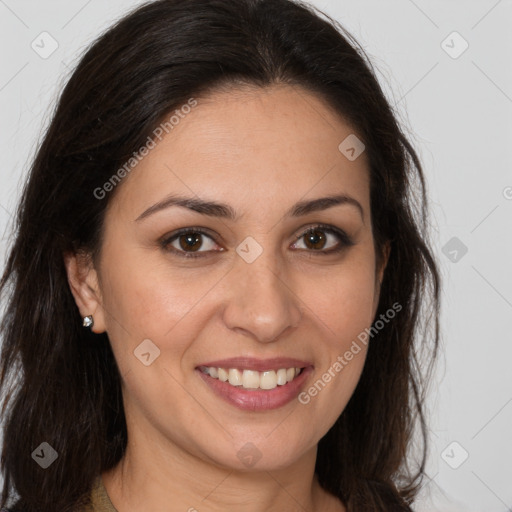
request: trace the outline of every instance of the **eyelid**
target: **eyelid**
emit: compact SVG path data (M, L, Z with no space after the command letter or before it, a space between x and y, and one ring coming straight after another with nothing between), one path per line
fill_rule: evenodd
M327 232L332 233L338 236L345 245L354 245L355 243L347 233L342 229L331 225L320 223L316 223L302 230L299 235L296 235L296 241L304 236L311 231L320 230ZM313 252L321 252L321 250L316 251L310 251Z
M215 244L219 245L215 240L215 236L212 231L207 228L198 227L190 226L192 227L181 228L167 235L164 235L159 241L160 246L167 251L185 258L190 258L201 257L212 251L206 251L188 252L169 247L172 242L183 234L194 233L210 238ZM214 252L222 252L226 249L222 248Z

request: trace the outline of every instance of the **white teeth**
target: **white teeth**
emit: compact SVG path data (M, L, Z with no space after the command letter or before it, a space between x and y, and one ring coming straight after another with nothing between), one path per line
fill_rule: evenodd
M287 370L285 369L279 369L277 372L277 385L283 385L287 383Z
M217 370L218 374L218 378L219 380L224 382L228 381L228 373L226 370L222 368L218 368ZM211 374L209 375L215 378L209 371L212 368L207 368L207 373Z
M249 370L245 369L244 371L243 369L242 384L243 387L249 389L257 389L260 385L260 375L258 371Z
M271 371L266 371L261 373L260 382L260 387L263 389L274 389L277 385L277 379L276 372L273 370L269 370Z
M229 383L234 386L237 386L242 385L242 372L241 372L237 369L229 369L229 374L228 372L229 378Z
M302 368L283 368L276 370L269 370L261 372L245 369L243 371L233 368L228 369L217 367L201 367L201 370L212 378L216 378L223 382L227 382L231 385L237 387L242 387L245 389L259 389L270 390L283 385L293 380L300 372Z

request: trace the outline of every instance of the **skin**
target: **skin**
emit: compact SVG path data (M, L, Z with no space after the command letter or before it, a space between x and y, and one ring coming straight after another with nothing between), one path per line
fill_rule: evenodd
M377 268L371 222L368 165L365 153L351 162L337 148L354 130L315 94L287 85L218 91L203 99L137 166L116 189L105 216L105 238L96 268L85 256L69 255L65 257L70 286L82 316L93 314L95 333L107 332L120 370L129 440L125 456L115 468L101 475L108 493L118 512L141 510L213 512L240 509L249 512L293 510L344 511L342 502L319 487L314 471L318 443L345 408L359 380L367 350L365 346L306 406L296 400L271 411L242 411L214 395L194 369L209 360L240 356L263 358L286 356L308 360L315 366L303 389L309 388L348 349L359 333L371 325L378 303L379 289L388 255L386 250L381 268ZM136 221L140 214L172 193L227 203L241 216L237 221L211 217L175 205ZM201 257L189 260L162 247L158 240L184 227L208 229L212 237L202 236ZM320 222L345 231L355 244L325 256L300 233ZM362 215L356 207L343 204L295 218L282 217L297 201L337 194L349 195L361 204ZM264 250L254 262L248 263L235 252L238 245L250 235ZM161 354L147 367L133 353L144 339L151 339ZM248 468L236 453L250 441L262 456L256 464ZM322 231L327 238L318 248L331 249L341 243L337 235ZM170 245L180 251L179 238Z

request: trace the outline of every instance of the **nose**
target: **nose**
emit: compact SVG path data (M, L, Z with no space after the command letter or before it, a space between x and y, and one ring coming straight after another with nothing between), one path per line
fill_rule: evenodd
M277 267L275 259L271 256L266 256L264 252L255 262L247 263L240 258L235 264L235 268L230 272L230 297L223 314L224 322L227 327L253 338L262 343L267 343L278 340L285 331L297 327L302 317L300 307L300 300L292 288L292 283L287 281L283 274Z

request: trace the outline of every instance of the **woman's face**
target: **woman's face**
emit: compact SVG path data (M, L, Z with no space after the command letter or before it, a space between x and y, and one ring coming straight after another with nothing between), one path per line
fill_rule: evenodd
M98 304L80 302L83 315L94 312L95 332L107 331L121 374L130 439L158 440L159 445L229 468L276 469L286 467L311 452L344 409L358 382L366 355L366 346L360 342L350 361L343 357L373 320L378 301L378 286L381 275L376 263L370 214L368 162L365 153L351 160L337 147L354 131L315 95L290 86L219 92L199 101L124 179L115 192L105 218L104 242L97 269L87 275ZM169 198L189 198L188 207L166 202ZM345 201L315 202L331 196L345 196ZM208 376L203 371L205 366L215 367ZM224 206L203 206L201 202L218 203ZM292 380L296 367L305 369Z

